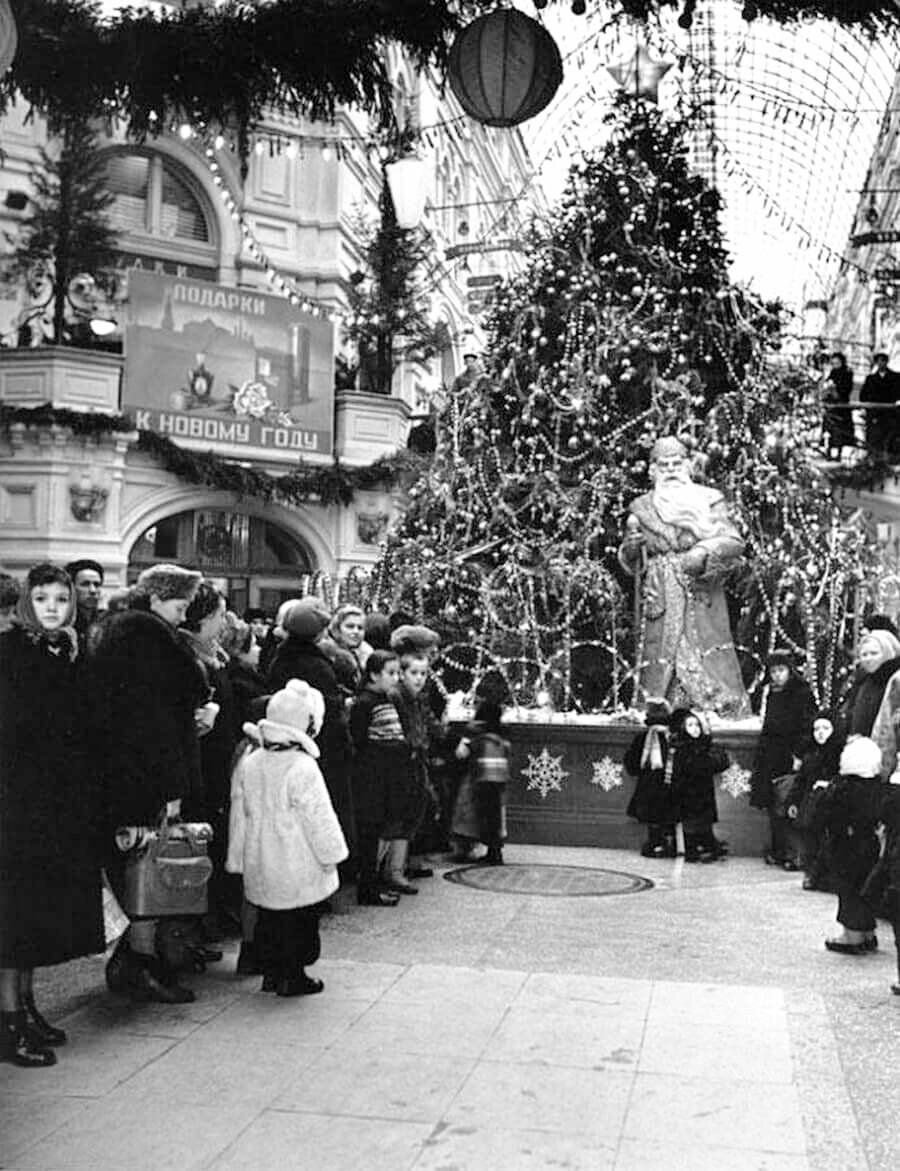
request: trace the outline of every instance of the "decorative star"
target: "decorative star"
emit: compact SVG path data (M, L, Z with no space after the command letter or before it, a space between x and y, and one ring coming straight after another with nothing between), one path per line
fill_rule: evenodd
M658 92L660 81L673 66L669 63L652 60L646 46L639 44L632 53L616 64L607 67L607 71L627 94L634 97L641 97L654 102L658 102Z
M562 769L562 756L551 756L546 745L538 756L528 755L529 762L528 767L522 770L522 775L528 777L527 790L537 790L543 801L551 791L561 792L564 779L569 776L568 772Z
M621 763L615 762L607 755L603 759L592 763L593 774L589 783L598 786L605 792L609 792L623 785L623 769Z
M751 772L741 767L734 761L720 776L720 788L736 800L750 792L751 788L750 782Z

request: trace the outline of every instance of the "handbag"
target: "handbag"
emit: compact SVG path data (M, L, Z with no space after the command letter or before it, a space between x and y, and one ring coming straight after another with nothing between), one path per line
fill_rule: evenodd
M213 835L211 826L206 823L179 823L171 826L164 820L158 828L131 828L117 832L117 844L128 852L125 868L122 906L129 917L157 918L171 916L205 915L208 908L207 889L213 866L208 856L208 845Z
M472 778L475 783L506 784L509 780L508 746L505 739L488 734L481 737L474 764Z
M771 781L772 795L772 810L778 817L786 817L791 792L797 779L795 774L791 773L776 777Z

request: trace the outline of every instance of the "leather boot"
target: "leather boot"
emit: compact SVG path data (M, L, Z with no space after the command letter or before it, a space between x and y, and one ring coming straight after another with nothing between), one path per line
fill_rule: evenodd
M164 974L154 957L133 953L136 963L130 980L130 993L133 999L137 1001L173 1004L192 1003L195 999L194 992L177 984L176 982L166 983Z
M33 1034L28 1026L25 1011L0 1013L0 1061L9 1063L25 1068L41 1068L55 1065L57 1060L56 1054Z
M39 1040L43 1045L51 1047L58 1047L66 1044L67 1038L65 1031L50 1024L37 1009L32 993L24 997L24 1010L27 1024L31 1034Z

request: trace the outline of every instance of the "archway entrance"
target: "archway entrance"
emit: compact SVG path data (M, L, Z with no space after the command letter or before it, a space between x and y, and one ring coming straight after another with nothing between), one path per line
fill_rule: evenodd
M311 573L315 567L309 550L295 535L263 518L239 512L211 508L182 512L159 520L142 534L129 553L128 580L131 584L145 567L161 562L173 562L199 569L226 593L231 610L241 613L249 606L259 606L273 614L282 600L298 595L301 577Z

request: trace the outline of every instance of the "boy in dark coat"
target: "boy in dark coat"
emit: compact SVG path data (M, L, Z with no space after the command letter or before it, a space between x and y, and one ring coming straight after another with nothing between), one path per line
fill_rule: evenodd
M676 852L675 839L675 825L678 820L671 785L672 767L669 734L670 707L666 700L659 698L648 698L645 718L648 728L635 737L625 754L623 763L626 771L637 778L637 784L626 811L628 815L647 826L647 840L641 850L644 857L674 857Z
M810 687L794 670L790 651L776 650L770 656L768 662L768 682L763 693L762 707L763 721L751 782L750 806L769 813L771 844L765 855L766 865L783 865L789 856L785 820L778 811L772 782L777 778L798 771L807 741L808 732L815 710L815 703Z

